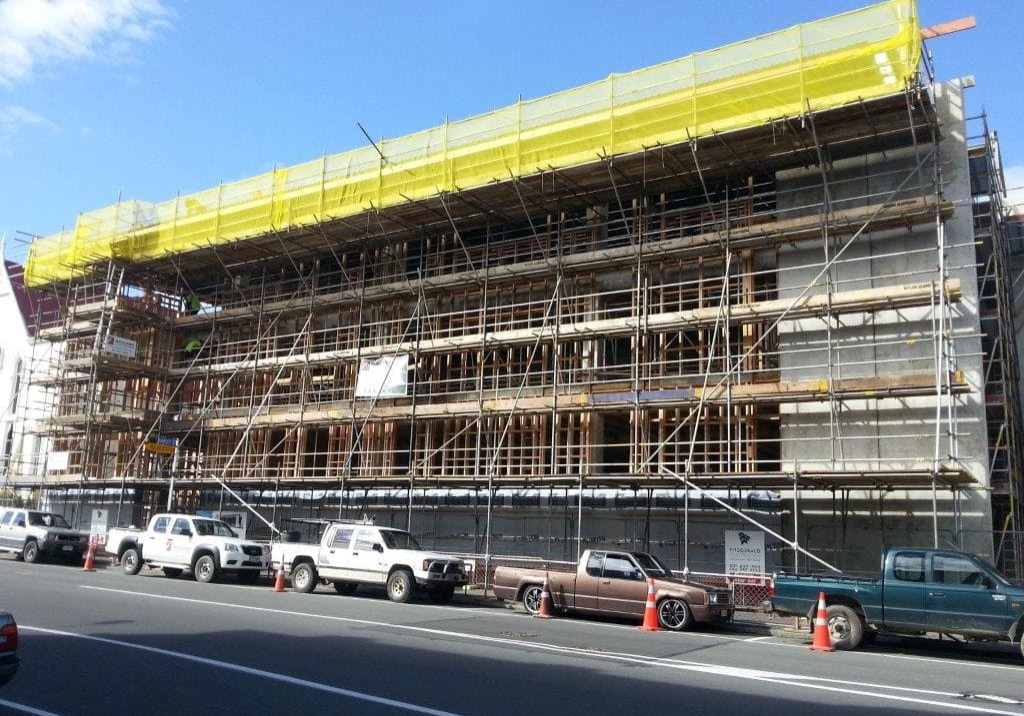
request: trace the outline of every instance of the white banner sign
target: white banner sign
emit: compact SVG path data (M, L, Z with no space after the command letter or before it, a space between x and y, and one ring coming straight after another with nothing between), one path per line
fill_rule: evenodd
M131 359L135 358L137 354L137 342L131 339L114 336L108 336L105 340L103 348L103 352L109 355Z
M361 360L354 396L358 398L395 397L407 396L408 392L408 373L409 359L408 355L401 355Z
M69 451L52 451L49 453L47 466L49 470L67 470L69 465Z
M731 576L738 575L747 577L758 576L765 574L765 532L757 530L725 531L725 568L726 574Z
M104 509L91 509L90 528L90 534L106 534L108 527L108 510Z

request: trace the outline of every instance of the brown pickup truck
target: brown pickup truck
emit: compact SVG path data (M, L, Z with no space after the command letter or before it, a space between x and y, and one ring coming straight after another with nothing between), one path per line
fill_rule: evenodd
M575 573L499 566L495 570L493 584L495 595L501 599L521 602L529 613L539 612L543 581L547 573L552 607L557 611L586 613L600 615L643 618L648 592L647 578L653 578L659 625L666 629L677 631L689 629L697 622L704 623L731 620L734 609L733 592L678 578L655 557L646 553L588 550L581 557Z

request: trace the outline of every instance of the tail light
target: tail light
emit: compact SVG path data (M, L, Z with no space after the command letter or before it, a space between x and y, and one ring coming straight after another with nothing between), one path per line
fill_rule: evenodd
M775 594L775 590L774 577L768 579L768 598L774 598Z
M4 626L0 627L0 653L12 653L17 651L19 637L17 625L12 617Z

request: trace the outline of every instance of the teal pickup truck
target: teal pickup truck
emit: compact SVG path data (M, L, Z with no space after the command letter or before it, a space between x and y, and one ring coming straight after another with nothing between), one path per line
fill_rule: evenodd
M1024 586L1012 582L978 556L960 551L913 548L893 548L883 552L881 577L872 579L839 576L807 575L781 573L774 575L769 598L763 605L765 611L814 619L819 593L825 594L829 631L833 646L841 650L855 649L864 639L883 632L909 634L936 633L956 635L975 640L996 640L1020 643L1024 656Z

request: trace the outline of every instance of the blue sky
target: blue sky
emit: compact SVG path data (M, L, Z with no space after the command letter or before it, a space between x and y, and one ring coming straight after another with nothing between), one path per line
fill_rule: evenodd
M23 260L27 234L48 235L73 225L77 214L129 199L157 202L366 144L357 121L374 137L393 137L472 115L595 80L870 4L859 0L690 2L543 1L418 3L383 0L374 3L172 0L0 0L0 232L8 258ZM969 115L987 111L991 128L998 130L1010 187L1024 185L1024 137L1018 32L1024 18L1024 4L1014 0L918 0L923 26L975 14L978 28L928 42L939 80L973 74L977 84L967 95Z

